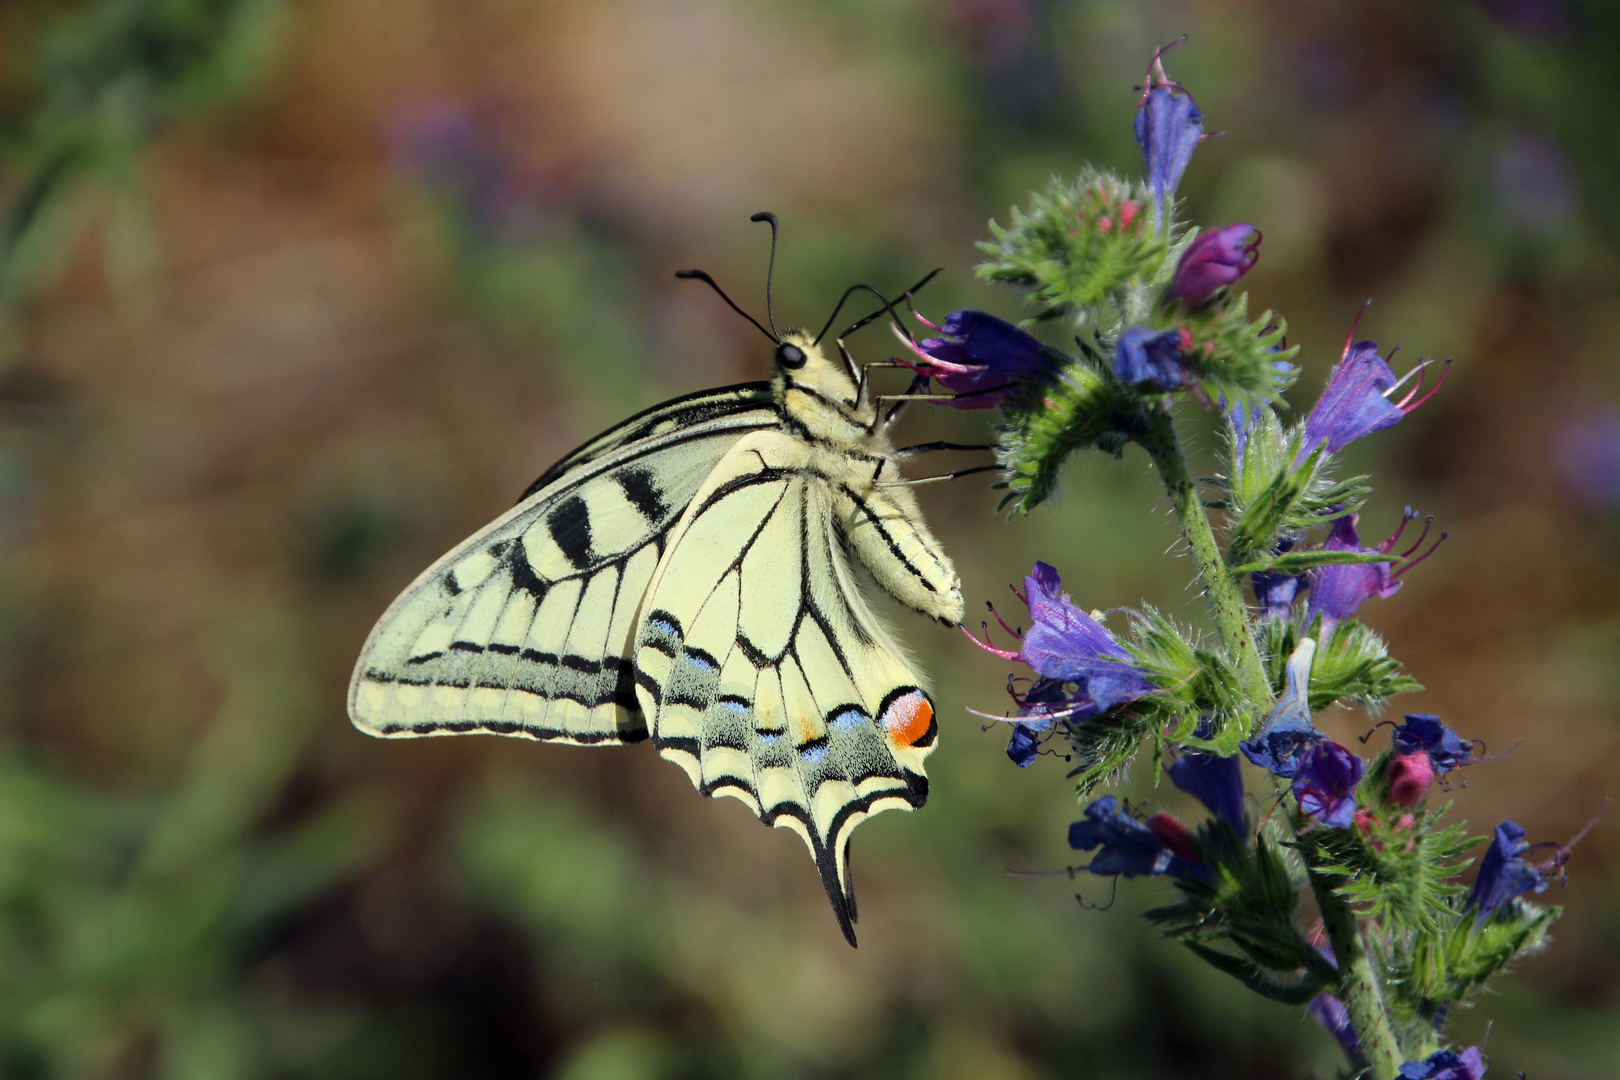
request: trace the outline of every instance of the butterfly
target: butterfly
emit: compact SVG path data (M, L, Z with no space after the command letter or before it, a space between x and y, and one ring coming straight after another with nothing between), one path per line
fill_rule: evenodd
M940 442L896 451L887 432L910 393L881 398L838 338L835 356L819 346L839 309L815 338L803 330L776 331L767 276L767 331L700 270L677 274L702 280L773 341L772 378L678 397L639 413L568 454L539 477L512 508L430 566L387 609L362 648L349 689L348 714L362 732L393 738L485 732L580 745L624 744L650 738L661 756L681 766L702 795L739 798L767 825L795 830L807 843L840 927L853 947L856 906L848 866L849 837L856 825L882 810L920 808L929 790L923 764L937 741L938 722L924 679L863 598L853 562L900 603L952 627L964 616L960 579L923 520L900 466L914 452L973 448ZM767 212L753 217L771 224L773 270L778 221ZM850 330L894 310L886 304Z

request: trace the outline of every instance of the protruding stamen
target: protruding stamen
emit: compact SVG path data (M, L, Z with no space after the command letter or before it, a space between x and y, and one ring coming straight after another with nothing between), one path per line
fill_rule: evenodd
M1360 320L1367 309L1373 301L1370 297L1364 303L1353 319L1351 327L1349 331L1341 358L1345 357L1354 343Z
M976 637L964 626L960 627L963 633L976 645L982 649L1006 660L1016 660L1019 654L1016 652L999 649L994 646L988 630L988 624L981 624L986 632L983 642Z
M1374 550L1385 553L1391 552L1410 522L1418 516L1409 505L1403 509L1403 514L1401 522L1394 532L1384 541L1379 544Z
M1416 557L1408 559L1390 573L1391 580L1400 577L1435 553L1442 544L1448 539L1449 533L1443 530L1439 537L1429 549Z
M1420 398L1407 404L1411 396L1396 405L1405 413L1409 413L1420 407L1436 394L1444 384L1449 375L1451 368L1451 358L1447 358L1442 374L1436 384L1425 394ZM1412 392L1416 394L1416 389Z

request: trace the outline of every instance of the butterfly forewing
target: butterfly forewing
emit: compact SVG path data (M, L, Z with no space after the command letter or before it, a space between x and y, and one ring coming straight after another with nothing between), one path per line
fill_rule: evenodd
M851 575L833 492L808 443L783 430L744 435L719 462L672 533L643 610L635 659L638 694L660 754L680 764L704 794L739 797L767 823L796 830L808 843L840 923L852 941L853 908L846 863L847 837L856 824L882 809L919 807L927 794L922 762L934 743L933 709L917 675L867 607Z
M356 725L377 736L412 736L482 731L585 744L634 741L647 733L633 688L632 655L637 617L671 530L714 467L741 436L779 422L766 385L751 384L678 399L629 420L569 456L567 469L553 468L521 503L428 568L389 608L366 642L349 688L349 710Z

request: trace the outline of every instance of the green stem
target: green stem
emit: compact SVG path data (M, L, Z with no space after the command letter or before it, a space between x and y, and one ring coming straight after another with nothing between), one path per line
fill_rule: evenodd
M1244 695L1254 708L1253 721L1268 714L1272 704L1271 685L1260 656L1238 580L1227 569L1179 441L1172 416L1164 409L1151 409L1144 417L1135 439L1149 453L1164 484L1199 571L1200 580L1210 604L1219 636L1228 654L1234 658ZM1402 1059L1383 997L1353 909L1337 892L1344 882L1340 877L1318 873L1319 856L1308 840L1303 846L1312 889L1341 975L1339 993L1360 1040L1372 1080L1396 1080Z
M1135 439L1150 455L1162 479L1196 563L1204 592L1209 601L1220 640L1235 662L1244 696L1258 709L1254 720L1269 713L1272 700L1271 686L1257 648L1245 604L1237 580L1227 570L1196 485L1192 477L1170 413L1162 409L1150 409Z
M1339 994L1358 1037L1372 1080L1396 1080L1403 1060L1379 982L1374 972L1357 919L1349 903L1337 891L1345 882L1341 876L1320 873L1314 868L1320 857L1312 844L1305 851L1308 873L1315 897L1340 973Z

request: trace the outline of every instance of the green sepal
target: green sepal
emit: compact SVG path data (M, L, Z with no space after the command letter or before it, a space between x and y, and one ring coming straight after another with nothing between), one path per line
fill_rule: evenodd
M1231 573L1244 574L1266 571L1290 575L1300 575L1318 567L1332 565L1387 563L1396 561L1392 556L1382 553L1368 553L1345 550L1325 550L1316 549L1288 551L1263 557L1232 568Z
M1159 727L1160 720L1152 710L1138 710L1138 702L1087 720L1070 728L1069 741L1076 764L1066 775L1075 781L1077 799L1084 799L1098 787L1122 774L1136 755L1143 741Z
M1247 988L1269 999L1289 1005L1304 1005L1333 985L1307 973L1290 983L1267 974L1265 970L1247 959L1218 951L1195 941L1184 941L1184 945L1211 966L1236 978Z
M1319 872L1346 877L1338 892L1357 906L1366 917L1382 919L1404 932L1432 932L1455 919L1453 898L1465 890L1452 881L1471 861L1462 857L1480 838L1469 838L1461 825L1438 828L1438 820L1450 805L1433 811L1419 810L1410 814L1411 826L1402 829L1399 823L1409 814L1400 808L1373 811L1364 834L1360 827L1314 830L1312 841L1320 855ZM1375 767L1375 773L1386 765L1382 760Z
M1273 409L1261 408L1250 427L1241 459L1234 452L1231 471L1226 483L1229 494L1231 535L1225 562L1242 573L1250 570L1257 553L1270 550L1281 536L1302 532L1359 509L1370 493L1364 476L1336 481L1324 473L1329 460L1324 446L1317 447L1298 464L1302 431L1285 431Z
M1339 974L1300 931L1295 918L1301 883L1292 875L1280 849L1263 836L1251 854L1244 838L1227 822L1211 818L1189 838L1200 861L1210 871L1210 881L1190 876L1175 883L1183 895L1179 903L1150 910L1145 917L1220 969L1247 981L1245 974L1277 987L1298 987L1307 979L1319 989L1336 985ZM1241 956L1215 951L1211 944L1231 945ZM1201 949L1207 949L1222 960L1212 960Z
M1087 167L1072 184L1054 177L1044 192L1033 193L1025 209L1013 207L1009 226L988 223L993 240L977 245L990 257L975 270L980 279L1029 288L1030 301L1052 311L1127 307L1132 292L1140 292L1164 272L1169 245L1151 229L1148 210L1152 197L1144 185ZM1120 208L1128 202L1136 205L1130 227L1121 227Z
M1175 309L1161 310L1151 322L1155 327L1183 329L1191 339L1183 351L1204 392L1210 399L1223 401L1227 407L1275 403L1296 378L1299 371L1287 363L1299 352L1299 345L1286 346L1287 321L1268 309L1252 322L1248 317L1248 293L1243 293L1234 300L1218 301L1189 313Z
M1316 713L1339 703L1377 707L1397 694L1423 690L1422 684L1403 672L1399 661L1389 655L1382 639L1368 627L1354 620L1341 622L1325 640L1319 635L1320 619L1313 620L1319 644L1313 664L1308 695L1309 706ZM1261 645L1275 693L1282 693L1286 680L1286 661L1305 632L1296 620L1268 619L1261 626Z
M1171 740L1225 756L1237 753L1237 744L1248 732L1243 720L1247 707L1236 668L1225 655L1206 646L1154 608L1148 606L1134 618L1129 639L1124 643L1137 663L1160 689L1159 693L1132 706L1154 710L1162 719L1161 727L1173 725ZM1194 738L1192 732L1200 720L1207 720L1212 728L1209 737Z
M1415 935L1391 971L1388 986L1391 1005L1415 1024L1433 1024L1444 1004L1469 1000L1485 988L1491 978L1507 969L1513 962L1541 951L1547 943L1550 925L1563 914L1560 907L1544 908L1521 899L1504 904L1492 917L1476 928L1472 909L1455 911L1451 924L1438 931Z
M1107 438L1121 421L1120 412L1134 407L1131 398L1111 375L1089 360L1070 361L1053 380L1027 388L1019 399L1004 406L1004 420L996 453L1003 473L999 486L1007 491L997 510L1012 504L1012 513L1027 513L1054 493L1063 464L1073 452L1093 447L1118 454L1125 440Z

